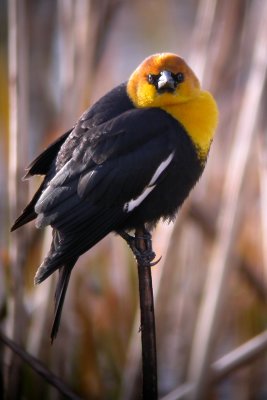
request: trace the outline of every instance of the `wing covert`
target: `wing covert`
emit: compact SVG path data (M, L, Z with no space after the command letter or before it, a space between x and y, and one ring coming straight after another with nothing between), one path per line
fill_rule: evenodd
M87 131L82 134L79 145L74 150L72 155L63 167L59 169L38 201L35 210L39 214L38 221L39 226L50 224L54 226L70 212L79 207L85 201L88 207L111 208L121 206L142 194L144 190L163 161L167 159L173 151L175 138L171 117L163 111L156 109L149 109L143 110L135 109L127 111L109 121ZM166 173L165 169L161 175Z

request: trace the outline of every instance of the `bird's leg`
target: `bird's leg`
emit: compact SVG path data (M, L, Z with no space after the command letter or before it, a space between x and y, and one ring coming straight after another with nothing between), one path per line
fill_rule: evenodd
M155 254L152 248L152 240L150 232L148 231L144 228L140 229L136 229L135 234L135 246L138 253L138 257L136 257L139 264L146 266L150 266L155 257Z
M145 266L154 266L159 262L161 258L153 263L152 262L156 256L152 248L152 243L151 236L150 232L143 228L141 229L137 229L134 237L130 235L124 231L119 232L120 236L125 240L131 249L138 263Z
M126 242L132 251L135 257L136 257L135 250L135 237L122 230L117 232Z

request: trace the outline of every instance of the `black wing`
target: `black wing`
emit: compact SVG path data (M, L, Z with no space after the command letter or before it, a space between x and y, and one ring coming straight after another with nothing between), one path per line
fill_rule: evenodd
M37 217L35 210L35 205L42 193L46 186L49 179L49 172L56 158L60 148L72 130L69 130L54 142L46 149L27 167L25 176L23 177L24 181L34 175L48 175L44 180L30 202L25 208L22 213L17 219L11 228L11 231L13 231L25 224L31 221Z
M69 151L68 142L73 140L72 136L77 137L80 129L80 142L73 152L66 157L67 161L57 172L40 197L35 208L38 215L37 226L42 227L49 224L59 232L60 237L57 248L50 252L42 268L41 281L61 265L70 260L78 257L110 232L118 228L128 216L124 206L131 200L139 196L150 182L159 165L170 156L173 151L173 142L175 134L170 117L163 111L156 109L148 109L144 110L132 109L109 121L86 131L86 120L71 133L58 154L58 161L67 155L63 153Z
M135 109L129 99L123 84L106 95L90 109L85 112L72 131L68 132L37 158L30 167L27 175L38 174L46 175L43 183L13 227L15 229L38 215L36 225L40 227L50 224L53 228L53 240L49 253L37 272L35 282L40 283L56 270L61 269L55 297L56 306L55 315L51 336L52 341L57 333L66 290L72 269L78 257L99 241L111 231L121 229L132 213L132 207L136 210L146 191L151 191L168 172L168 166L174 156L179 140L179 129L184 130L167 113L158 109Z
M13 231L37 217L34 207L42 192L46 187L48 182L54 174L55 172L56 163L63 166L72 155L73 152L80 142L80 137L84 130L87 131L91 128L100 125L133 107L131 102L126 94L126 83L123 83L109 92L98 101L91 107L85 111L81 118L77 123L76 127L72 128L60 137L54 142L37 157L33 161L26 169L26 173L23 179L27 179L34 175L47 175L32 199L12 226L11 231ZM59 151L71 132L72 132L72 140L67 142L67 146L65 146L65 151L61 151L61 158L57 157ZM82 128L82 123L86 123L86 129Z

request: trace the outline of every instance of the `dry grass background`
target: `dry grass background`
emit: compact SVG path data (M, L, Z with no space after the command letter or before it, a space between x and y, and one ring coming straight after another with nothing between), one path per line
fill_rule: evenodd
M178 399L263 400L267 398L266 318L267 282L267 140L266 131L267 3L263 0L160 0L156 1L88 0L1 0L0 15L0 199L0 300L1 330L29 353L38 358L69 387L83 399L137 399L140 394L140 343L136 268L130 252L120 238L110 235L89 252L81 257L74 271L66 301L59 335L52 348L48 340L53 310L54 277L38 287L33 287L33 275L49 245L51 231L37 231L32 224L11 235L8 228L38 186L38 179L25 183L20 182L26 165L50 142L71 126L86 107L115 85L127 79L130 73L144 57L155 52L172 51L186 58L203 83L216 96L220 111L220 123L204 175L179 214L175 225L159 225L153 236L156 253L163 256L161 263L152 269L155 295L158 355L159 393L166 400ZM3 344L1 348L1 387L7 399L59 399L61 394Z

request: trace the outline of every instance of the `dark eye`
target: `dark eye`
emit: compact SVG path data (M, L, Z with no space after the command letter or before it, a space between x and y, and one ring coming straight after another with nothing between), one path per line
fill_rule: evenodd
M178 83L180 83L184 81L184 74L181 72L177 72L179 73L175 74L175 81Z
M157 75L149 74L147 78L149 83L155 85L156 85L159 77L159 75Z

